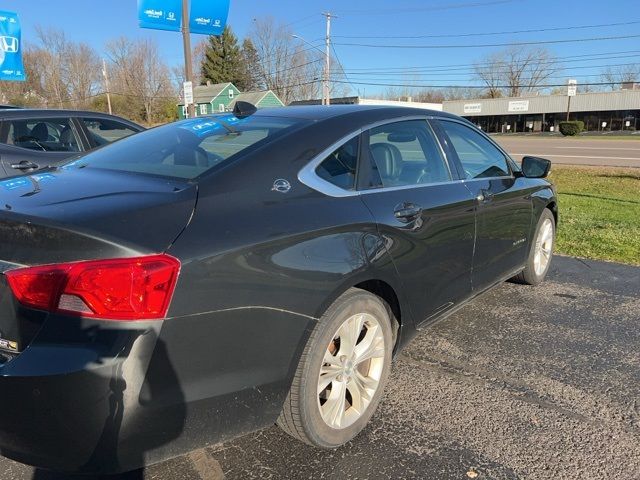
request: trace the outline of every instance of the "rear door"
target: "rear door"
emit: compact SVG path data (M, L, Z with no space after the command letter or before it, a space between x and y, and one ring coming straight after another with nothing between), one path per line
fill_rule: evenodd
M417 321L422 322L453 307L471 294L471 274L475 229L475 205L473 197L458 176L457 170L452 171L429 124L425 118L383 124L364 132L358 185L361 191L361 198L374 215L392 257Z
M34 118L12 118L4 121L2 127L1 140L6 146L3 150L1 161L7 176L12 176L30 173L40 168L57 164L84 150L76 127L70 118L61 117L57 118L36 117Z
M486 136L476 128L456 120L440 119L438 123L444 136L443 143L448 150L449 156L456 161L465 179L465 184L477 202L477 236L472 278L474 290L481 290L512 273L524 264L528 250L532 213L532 204L529 191L524 188L524 182L519 182L514 176L507 156Z

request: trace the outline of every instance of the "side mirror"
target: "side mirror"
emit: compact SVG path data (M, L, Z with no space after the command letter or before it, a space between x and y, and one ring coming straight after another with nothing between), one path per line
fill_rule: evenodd
M530 156L527 156L522 159L521 168L523 176L529 178L546 178L550 172L551 166L551 161L543 158Z

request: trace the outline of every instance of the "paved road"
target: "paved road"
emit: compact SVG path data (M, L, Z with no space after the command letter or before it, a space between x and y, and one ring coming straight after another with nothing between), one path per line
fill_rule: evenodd
M273 428L151 467L128 478L152 480L287 479L470 479L640 479L640 268L556 256L548 282L537 288L504 283L445 321L421 334L396 360L386 398L367 429L349 445L335 451L320 451L299 443ZM32 469L7 460L0 460L0 480L31 480ZM37 475L37 479L57 479L69 477Z
M542 137L510 136L501 135L492 137L505 148L517 161L526 155L531 155L545 157L557 164L609 166L640 167L640 140L628 139L602 139Z

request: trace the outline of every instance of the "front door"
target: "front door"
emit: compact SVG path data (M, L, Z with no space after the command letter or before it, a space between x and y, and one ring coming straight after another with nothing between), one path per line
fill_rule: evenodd
M426 120L409 120L389 123L364 132L359 183L362 200L374 215L380 232L384 238L410 303L414 317L418 323L444 312L471 295L471 275L475 228L475 201L467 188L457 177L457 171L451 171L433 132Z
M457 158L465 176L465 184L477 202L477 231L472 280L474 290L481 290L495 283L524 265L529 247L532 213L532 204L529 191L523 187L524 183L514 177L505 154L488 138L476 129L457 121L443 119L438 121L453 156Z

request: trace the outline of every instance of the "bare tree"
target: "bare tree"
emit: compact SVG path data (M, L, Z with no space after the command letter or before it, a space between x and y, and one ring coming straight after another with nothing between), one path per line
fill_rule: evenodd
M627 65L615 67L609 67L602 73L602 81L610 84L605 87L611 90L618 90L626 83L632 83L640 81L640 64L635 64L631 65Z
M503 95L514 96L539 91L547 80L551 78L561 70L555 57L549 50L542 48L531 48L520 46L513 46L502 51L491 54L485 57L479 62L474 67L477 78L485 84L490 98L495 98Z
M67 68L65 54L68 48L68 43L63 31L51 28L45 29L36 25L36 35L40 44L37 53L35 53L40 69L42 82L41 86L44 96L52 106L63 107L69 99L69 93L66 82L67 78Z
M293 38L293 31L285 25L276 24L273 18L269 17L255 21L249 37L254 47L257 56L260 80L267 88L272 90L287 104L294 100L319 97L323 56L321 51L317 51Z
M162 60L156 43L147 39L135 41L122 37L107 44L107 51L111 64L111 77L112 89L115 94L128 97L132 107L138 106L142 109L144 122L153 123L165 107L168 99L177 101L177 97L172 87L170 72L168 67ZM135 118L134 111L128 115Z
M84 107L89 103L89 99L94 96L101 87L101 70L100 59L95 51L86 44L82 43L76 44L68 44L66 56L67 55L66 75L67 86L72 105L77 108Z
M3 96L12 91L15 102L23 105L65 107L83 107L88 105L92 96L97 92L99 77L99 60L95 51L85 43L76 43L69 41L61 30L36 27L37 44L26 48L24 54L24 62L28 80L21 86L3 89Z

